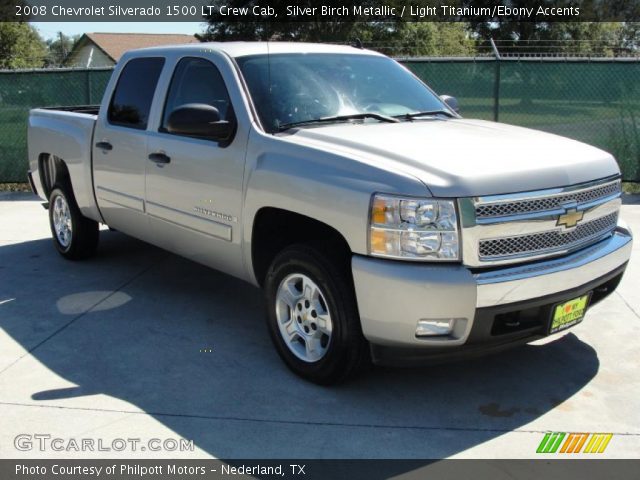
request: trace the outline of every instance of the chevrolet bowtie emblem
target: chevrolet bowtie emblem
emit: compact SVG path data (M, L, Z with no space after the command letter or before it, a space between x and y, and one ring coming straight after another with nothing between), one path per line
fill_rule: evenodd
M576 226L583 218L584 212L574 209L570 209L564 214L559 216L557 222L556 226L563 226L566 228L571 228Z

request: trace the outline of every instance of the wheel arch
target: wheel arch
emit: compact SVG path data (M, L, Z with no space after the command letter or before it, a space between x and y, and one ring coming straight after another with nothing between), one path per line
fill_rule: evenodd
M333 227L321 221L290 210L274 207L263 207L255 214L251 236L251 259L253 273L258 284L263 285L268 269L276 255L286 247L300 243L314 243L333 256L340 262L349 262L352 254L351 248L343 235Z
M69 194L73 196L73 187L68 167L64 160L54 155L47 153L41 153L38 157L38 166L41 173L41 185L47 200L55 186L59 186L67 188Z

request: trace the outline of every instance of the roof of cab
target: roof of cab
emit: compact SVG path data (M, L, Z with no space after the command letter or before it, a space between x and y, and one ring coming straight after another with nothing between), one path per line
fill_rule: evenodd
M222 51L232 57L238 57L262 54L301 53L332 53L372 55L382 55L376 52L345 45L293 42L207 42L184 45L180 45L146 48L133 50L129 53L146 54L171 51L188 52L213 50Z

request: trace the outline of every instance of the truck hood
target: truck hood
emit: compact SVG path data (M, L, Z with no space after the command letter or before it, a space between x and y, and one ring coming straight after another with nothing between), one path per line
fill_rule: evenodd
M489 195L550 188L571 185L619 174L619 169L612 155L592 146L549 133L489 121L462 119L428 119L411 122L370 124L343 124L299 129L284 137L289 141L335 153L391 171L400 171L415 176L427 186L435 197L461 197Z

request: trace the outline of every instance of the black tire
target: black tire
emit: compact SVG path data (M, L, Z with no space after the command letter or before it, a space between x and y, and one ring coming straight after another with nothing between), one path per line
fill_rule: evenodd
M362 333L353 284L349 268L349 261L332 260L331 255L316 246L308 245L295 245L285 249L276 256L270 267L265 280L265 292L268 311L267 316L268 330L278 353L290 369L298 375L317 384L328 385L342 382L357 375L370 360L368 345ZM316 361L305 361L294 354L281 334L277 312L277 293L282 282L293 274L301 274L312 280L320 289L331 319L332 331L323 357ZM289 315L293 318L294 314L289 311Z
M52 237L55 248L63 257L73 260L85 259L95 254L98 245L99 237L99 228L98 223L83 216L79 209L72 193L68 193L67 188L62 186L56 186L52 191L49 198L49 220ZM56 203L58 196L68 207L72 233L68 236L69 242L63 242L58 236L54 222Z

